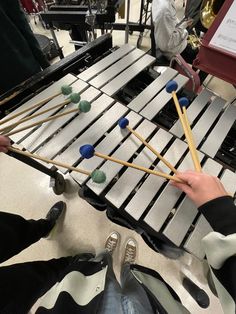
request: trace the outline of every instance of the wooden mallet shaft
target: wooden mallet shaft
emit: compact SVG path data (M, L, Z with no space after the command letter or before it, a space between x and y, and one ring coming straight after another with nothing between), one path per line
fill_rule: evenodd
M65 168L69 170L77 172L90 176L91 174L91 172L81 169L74 167L64 163L52 160L38 155L23 151L20 150L12 147L8 147L8 150L13 152L18 153L25 156L40 160L60 167Z
M8 118L4 119L5 120L0 121L0 125L4 124L4 123L8 122L13 119L31 110L41 106L45 104L47 102L60 95L61 93L62 92L58 92L58 93L51 96L43 100L42 100L35 104L13 115Z
M113 157L108 156L98 152L94 152L94 156L95 154L96 156L113 162L118 163L124 166L133 168L144 172L158 176L181 183L182 183L182 181L176 177L160 172L143 167L138 165L121 160Z
M9 125L8 126L1 129L0 128L0 132L4 132L4 133L9 131L19 125L36 117L44 114L54 109L60 108L63 107L69 103L70 103L70 100L67 100L63 102L47 109L32 115L22 119L16 122Z
M196 159L196 156L194 146L189 135L189 132L188 127L181 109L177 96L175 91L172 91L172 95L175 105L177 111L182 127L184 131L185 137L187 141L192 159L194 164L195 170L198 171L197 169L199 169L199 165Z
M129 126L126 126L127 129L133 134L147 147L164 163L170 170L176 174L177 174L177 170L162 156L161 155L158 151L153 148L144 138Z
M201 172L202 171L200 162L199 157L197 152L195 143L194 139L190 125L188 118L187 113L186 107L183 107L183 114L185 122L187 128L188 136L188 140L191 146L191 151L190 149L191 154L194 164L195 169L197 172Z
M49 117L36 122L29 125L15 130L4 135L9 136L11 136L12 135L28 129L38 125L40 125L44 123L61 117L75 112L79 112L79 110L80 109L76 108L57 115L51 116Z
M196 172L199 167L200 162L197 161L196 153L196 149L193 142L191 136L189 132L190 124L188 127L188 120L186 121L184 114L183 114L180 106L179 101L177 97L176 92L178 88L178 85L176 81L169 81L166 86L166 90L167 92L172 94L172 95L177 112L183 129L184 131L185 137L187 141L191 155L194 165ZM186 98L184 99L188 101Z

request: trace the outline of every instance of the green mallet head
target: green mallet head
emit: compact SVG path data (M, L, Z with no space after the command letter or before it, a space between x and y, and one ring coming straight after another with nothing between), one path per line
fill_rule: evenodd
M79 103L81 98L79 93L74 93L70 94L69 98L71 102L76 104Z
M93 181L93 182L97 183L101 183L100 184L105 182L106 180L106 175L103 171L99 170L95 170L91 173L91 177Z
M68 95L72 93L72 87L68 85L65 85L61 86L61 91L63 95Z
M91 106L90 102L89 102L85 100L81 100L78 107L80 111L86 113L90 111L91 107Z

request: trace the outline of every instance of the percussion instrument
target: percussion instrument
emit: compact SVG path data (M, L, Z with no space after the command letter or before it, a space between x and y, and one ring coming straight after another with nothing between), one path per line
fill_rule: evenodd
M193 169L192 161L174 105L171 95L166 92L165 87L168 82L173 79L178 83L177 95L183 95L188 78L177 73L174 69L168 68L160 74L152 70L151 66L155 62L155 58L126 43L77 75L68 74L37 94L7 116L2 121L42 100L58 93L63 84L71 85L74 93L80 93L81 99L91 102L91 111L84 113L72 113L14 134L10 137L18 147L47 158L92 172L97 168L106 174L106 181L100 184L95 183L87 174L71 172L64 168L58 167L62 174L70 173L71 177L81 186L85 186L118 212L121 216L142 233L142 230L159 238L171 247L184 249L201 259L204 255L201 245L201 240L212 228L191 201L164 178L102 159L97 155L90 159L83 159L80 153L80 147L86 144L93 145L96 151L124 161L169 174L173 174L171 169L164 163L138 138L131 132L130 128L135 131L178 170ZM203 171L219 177L229 194L234 195L236 191L235 156L235 130L236 108L209 90L205 89L192 100L187 110ZM49 111L44 110L64 101L66 96L59 94L40 107L27 112L27 116L43 111L42 116L33 118L32 122L75 108L75 104L70 103L65 107ZM121 118L128 118L129 128L121 128L118 123ZM4 126L14 123L18 118L5 122ZM29 122L24 122L20 125L15 125L14 131ZM49 170L51 166L43 162L41 166ZM234 142L229 144L231 138Z

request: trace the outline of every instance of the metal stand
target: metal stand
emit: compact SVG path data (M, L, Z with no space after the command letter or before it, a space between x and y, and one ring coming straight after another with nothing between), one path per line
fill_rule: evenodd
M47 175L52 179L50 183L53 189L54 193L58 195L62 194L65 190L65 181L63 176L59 173L57 168L53 166L51 169L48 168L43 165L35 160L29 157L21 155L21 154L14 152L9 152L8 155L26 164Z
M93 37L93 38L92 40L90 35L89 37L90 41L91 43L91 41L96 39L94 25L95 27L95 21L96 17L94 13L93 15L91 4L91 2L92 1L88 0L88 9L89 13L86 16L85 22L89 25L91 26L91 30Z
M126 20L125 35L125 44L127 44L129 39L129 25L130 9L130 0L127 0L127 7Z
M148 6L151 5L152 1L153 0L142 0L140 10L140 15L139 24L144 26L145 30L149 25L151 27L152 22L151 19L151 7ZM144 32L140 31L139 37L137 43L137 47L140 47L142 43L142 40L144 36ZM148 21L150 21L150 23L148 26Z

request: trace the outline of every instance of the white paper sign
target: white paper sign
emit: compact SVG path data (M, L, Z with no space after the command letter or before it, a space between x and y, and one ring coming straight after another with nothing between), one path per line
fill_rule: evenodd
M236 55L236 1L234 1L228 11L217 30L213 36L209 44L209 45L213 46L222 50L222 49L234 55Z

